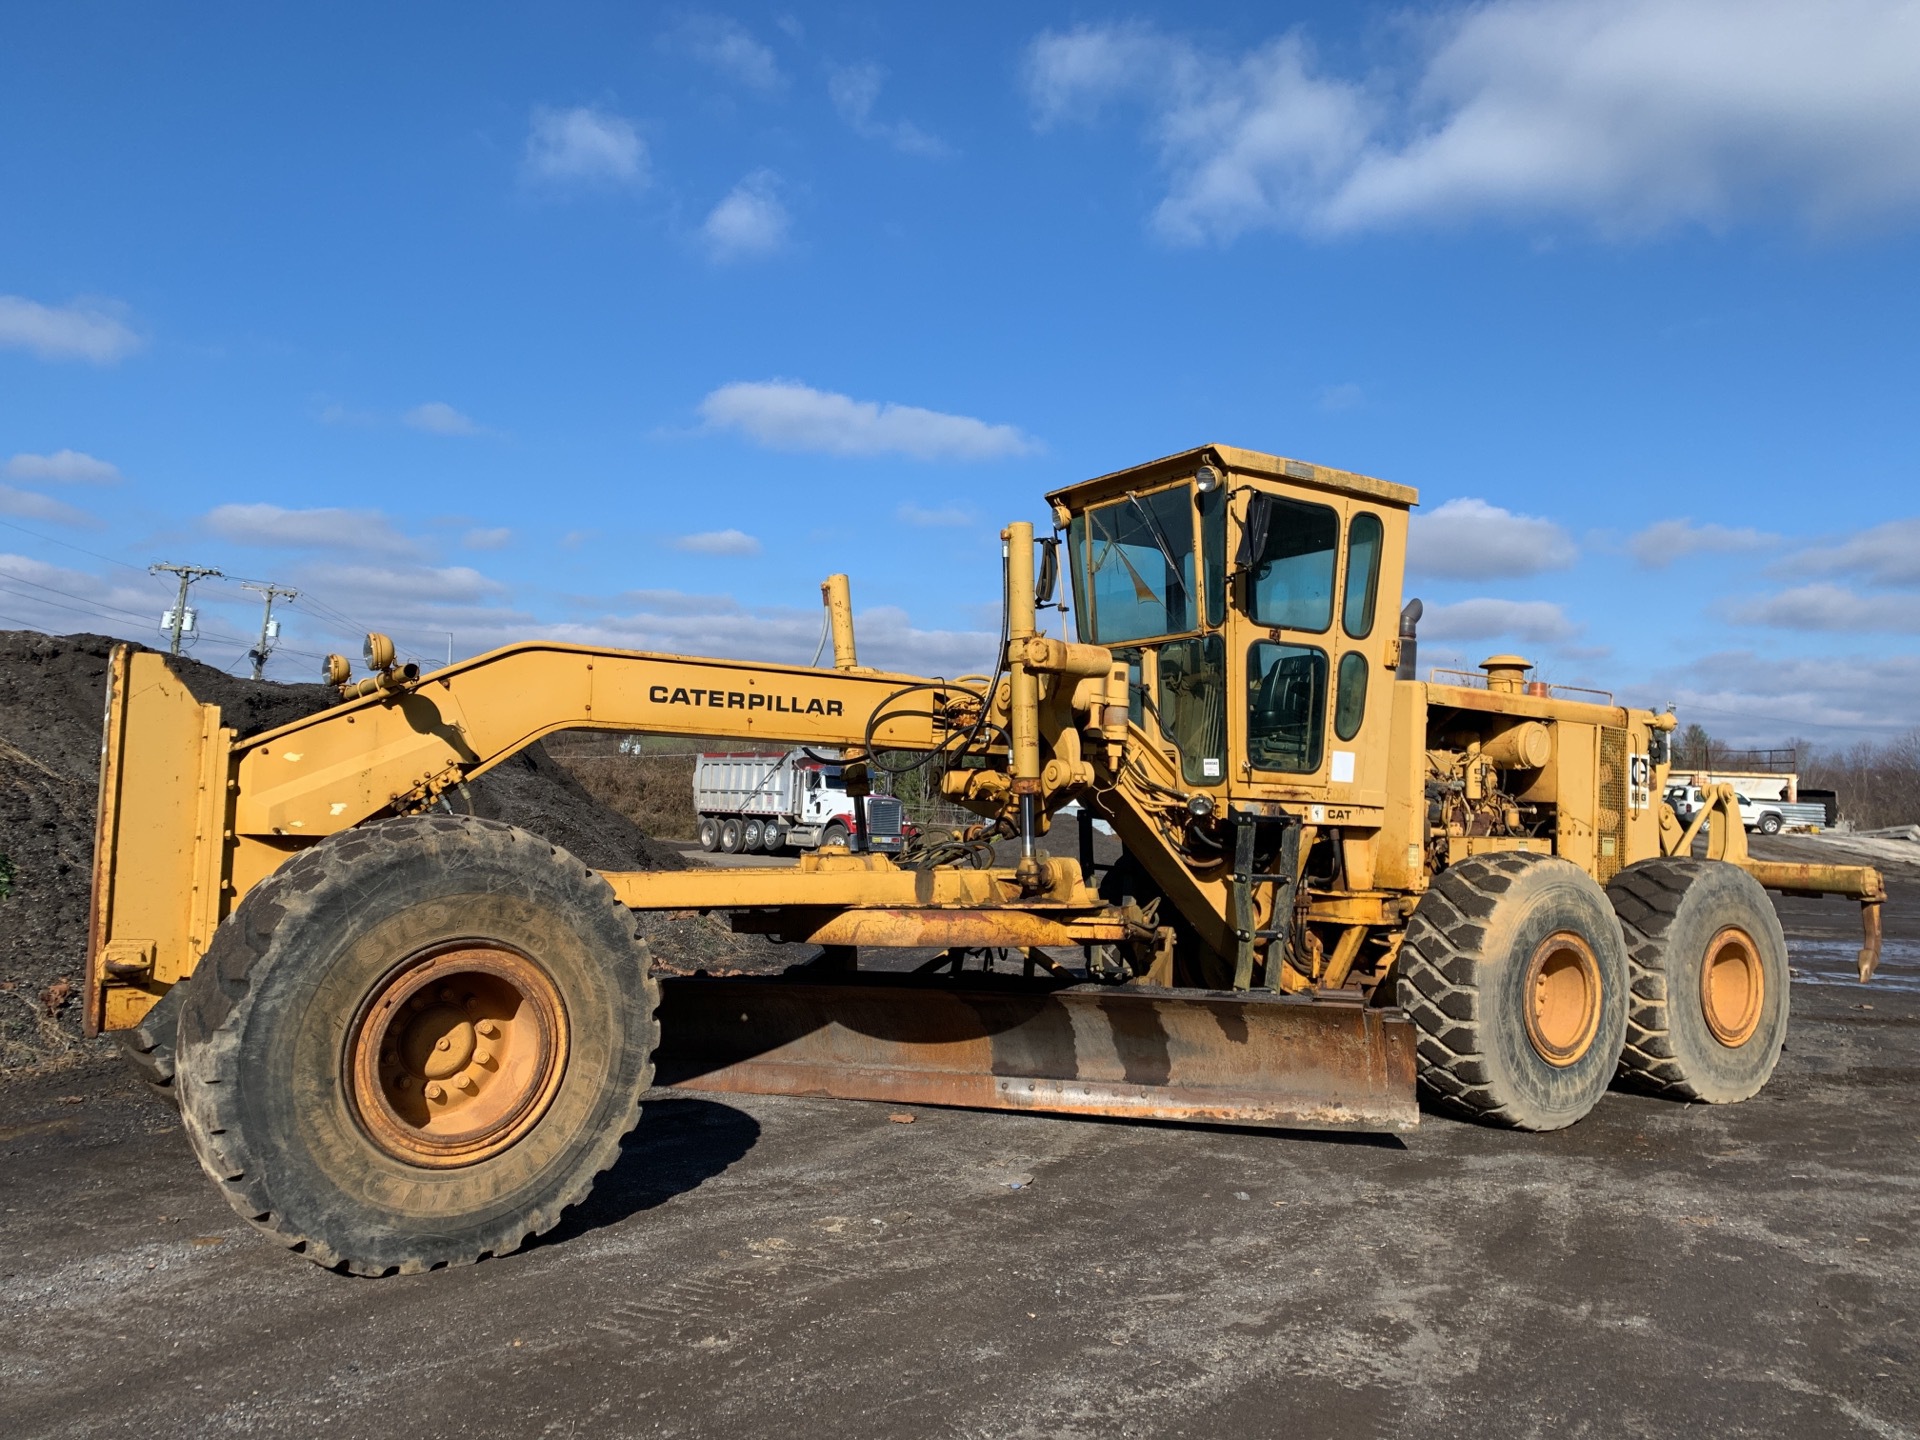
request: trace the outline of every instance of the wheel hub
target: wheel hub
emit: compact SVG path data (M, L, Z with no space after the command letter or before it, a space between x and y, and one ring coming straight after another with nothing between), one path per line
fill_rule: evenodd
M535 960L496 942L466 941L425 952L402 963L369 995L350 1031L346 1059L346 1091L363 1132L389 1155L419 1166L442 1168L473 1164L504 1151L532 1129L556 1094L569 1055L566 1017L557 988Z
M1586 1054L1598 1032L1601 1009L1602 980L1597 959L1585 939L1569 930L1547 936L1530 958L1525 977L1525 1020L1529 1040L1542 1059L1559 1069L1571 1066Z
M1708 944L1702 968L1702 1008L1709 1029L1719 1044L1736 1049L1752 1038L1759 1026L1765 995L1764 974L1753 939L1740 927L1728 927L1718 932Z

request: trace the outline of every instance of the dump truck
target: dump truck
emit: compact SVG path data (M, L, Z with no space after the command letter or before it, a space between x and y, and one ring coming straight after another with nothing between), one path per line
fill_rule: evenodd
M254 1227L321 1264L371 1275L475 1262L551 1228L613 1161L650 1086L1287 1128L1410 1130L1425 1108L1523 1132L1574 1124L1617 1082L1692 1101L1739 1102L1764 1086L1780 1052L1790 1011L1786 944L1766 890L1845 896L1862 905L1861 978L1873 972L1884 887L1873 869L1756 862L1725 786L1684 827L1664 802L1675 717L1543 685L1522 656L1493 656L1475 674L1418 678L1418 601L1401 602L1411 487L1274 455L1211 444L1051 492L1052 534L1020 521L1003 530L1004 633L990 675L946 677L880 671L859 662L847 577L824 584L831 668L524 642L424 674L371 634L360 679L341 655L325 665L338 705L244 739L151 653L114 654L106 716L86 991L90 1027L119 1032L152 1079L171 1078L189 1140L211 1180ZM464 784L548 733L580 727L837 750L857 822L847 841L772 867L597 873L537 835L465 814ZM779 976L656 976L634 915L664 910L720 913L737 931L802 944L805 961ZM879 773L916 767L977 822L874 854L859 817ZM1094 816L1123 842L1118 861L1095 864ZM1041 632L1065 606L1073 635Z
M698 840L703 850L734 854L849 845L865 825L863 849L881 853L897 852L907 840L908 827L903 804L892 795L870 793L857 811L838 752L821 753L802 746L776 755L752 753L700 753L696 758L692 787Z

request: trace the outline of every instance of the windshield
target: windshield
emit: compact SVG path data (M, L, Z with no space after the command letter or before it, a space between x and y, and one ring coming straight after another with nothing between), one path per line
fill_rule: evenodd
M1076 552L1080 551L1083 532L1085 552L1073 556L1076 580L1083 569L1087 577L1086 604L1081 617L1083 636L1097 643L1108 644L1190 631L1196 627L1193 518L1190 487L1182 486L1147 495L1133 495L1088 512L1084 529L1076 524L1071 531Z

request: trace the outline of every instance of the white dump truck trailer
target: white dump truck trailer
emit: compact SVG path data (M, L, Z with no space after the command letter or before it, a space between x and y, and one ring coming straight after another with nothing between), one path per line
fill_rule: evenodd
M855 800L848 794L835 753L801 748L778 755L743 753L701 753L697 758L692 785L700 843L707 851L778 853L787 848L808 849L826 845L854 845L858 829ZM903 846L907 829L902 803L892 796L873 794L865 802L869 848L891 854Z

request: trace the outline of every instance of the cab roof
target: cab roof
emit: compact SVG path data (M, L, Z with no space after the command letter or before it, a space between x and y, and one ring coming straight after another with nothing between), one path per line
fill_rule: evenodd
M1286 482L1407 509L1418 504L1418 489L1355 473L1252 450L1212 443L1048 492L1048 502L1074 508L1129 490L1168 482L1206 463L1229 472Z

